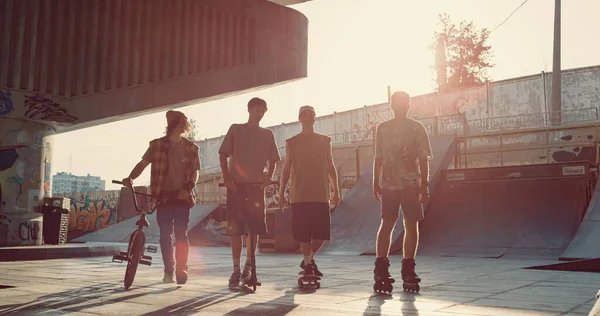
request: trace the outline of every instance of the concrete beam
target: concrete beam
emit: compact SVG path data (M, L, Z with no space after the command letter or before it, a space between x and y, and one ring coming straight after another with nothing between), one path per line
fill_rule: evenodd
M307 2L312 0L270 0L271 2L276 3L280 5L286 5L284 6L290 5L302 3Z
M100 0L44 2L29 0L16 1L0 1L0 12L7 12L6 17L0 25L0 42L8 51L0 60L0 110L0 116L38 121L56 128L58 132L72 130L196 103L204 102L307 77L307 41L308 21L304 15L292 9L268 1L258 0L164 0L154 1L128 0L109 2Z

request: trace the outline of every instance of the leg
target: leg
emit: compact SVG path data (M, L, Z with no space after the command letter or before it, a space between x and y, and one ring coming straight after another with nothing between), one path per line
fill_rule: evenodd
M400 197L400 191L383 190L382 194L381 213L382 220L377 235L376 258L388 258L391 242L392 234L397 221L399 217Z
M178 284L183 284L187 282L187 277L189 247L188 226L189 222L190 210L187 205L182 205L173 210L174 220L174 226L176 249L176 276Z
M294 203L291 205L292 213L292 233L295 241L300 243L303 259L300 266L304 271L304 275L314 275L315 272L310 257L312 251L311 234L311 224L310 203Z
M331 212L328 203L311 203L309 213L311 216L313 223L310 227L312 227L311 232L312 243L311 244L311 262L314 266L315 274L322 277L323 273L318 269L314 258L323 245L326 240L330 240L331 234Z
M252 270L255 266L256 261L255 256L260 235L267 233L265 198L264 188L261 186L253 185L247 187L247 198L245 206L246 213L244 215L245 223L248 229L248 234L252 234L252 238L247 238L247 251L246 264L242 276L243 279L256 278L252 274ZM252 244L250 244L250 239L252 239ZM252 264L252 260L254 260L254 264Z
M403 222L404 226L404 231L405 231L404 235L403 246L403 254L404 258L409 259L414 259L416 255L419 237L418 225L418 221L410 220L405 218Z
M160 232L160 244L162 257L164 266L164 274L163 282L173 282L174 265L172 236L173 232L173 215L170 205L161 205L157 210L157 222Z
M252 240L253 242L251 246L250 242L251 238L250 239L250 234L249 232L246 236L246 265L251 265L251 260L252 254L251 250L254 250L255 255L258 243L258 241L260 236L258 235L253 236Z
M245 207L245 192L243 186L239 185L237 193L228 189L227 194L226 210L227 228L227 234L231 236L231 246L233 265L233 272L229 280L229 287L238 287L241 275L240 264L242 248L243 243L242 239L245 232L245 224L239 212L243 212Z
M419 200L419 193L417 188L407 188L402 190L401 194L402 198L402 211L404 219L404 229L403 252L404 258L402 262L402 277L405 282L410 283L417 283L421 281L415 271L415 260L419 236L418 222L424 218L424 212L421 204Z
M399 217L400 207L400 191L392 190L383 190L382 194L381 213L381 224L377 236L376 253L376 257L374 273L374 281L387 280L394 281L389 272L389 268L390 264L388 259L392 235L394 228Z

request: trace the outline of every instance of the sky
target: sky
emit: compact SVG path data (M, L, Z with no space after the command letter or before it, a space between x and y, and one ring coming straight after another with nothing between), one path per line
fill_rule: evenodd
M494 67L488 71L492 81L524 76L552 70L554 0L529 0L504 23L498 27L524 0L420 0L314 0L291 7L305 14L309 21L308 66L308 77L291 83L220 100L186 106L178 109L197 122L197 131L202 139L223 136L232 123L241 123L247 120L246 102L255 95L268 101L269 110L260 124L265 127L297 121L297 109L304 104L314 105L318 116L386 102L388 85L393 90L405 90L413 96L433 92L435 76L431 68L434 63L434 53L428 49L435 31L439 29L439 14L448 13L453 22L472 21L476 28L494 29L488 42L492 47ZM106 180L106 190L120 188L109 181L126 177L144 153L150 140L164 136L165 110L156 113L66 133L54 135L52 173L64 171L79 175L94 175ZM596 17L600 9L600 0L571 0L562 2L562 59L562 69L600 65L600 41L594 40L598 36L591 30L600 30L600 20ZM150 167L134 183L141 185L149 185Z

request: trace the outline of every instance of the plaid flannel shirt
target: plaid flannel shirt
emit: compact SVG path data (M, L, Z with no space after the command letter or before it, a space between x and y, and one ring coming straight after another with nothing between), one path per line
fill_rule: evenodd
M166 136L151 141L147 155L145 155L143 159L151 163L151 178L150 185L151 193L156 199L166 192L163 188L164 182L167 176L168 170L168 157L169 143ZM185 152L184 157L184 161L187 179L195 171L201 169L199 159L199 147L191 141L184 139ZM191 201L189 201L192 205L196 205L196 195L193 189L191 191Z

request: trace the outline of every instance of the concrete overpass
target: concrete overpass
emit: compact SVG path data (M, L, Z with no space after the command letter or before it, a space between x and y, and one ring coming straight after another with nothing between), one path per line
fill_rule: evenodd
M303 14L284 6L304 1L227 0L87 0L42 1L38 0L0 0L0 128L0 245L39 244L41 240L39 206L43 197L50 194L52 134L73 130L224 97L307 77L307 35L308 21Z

